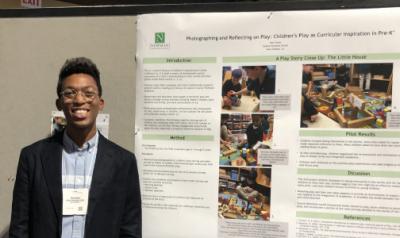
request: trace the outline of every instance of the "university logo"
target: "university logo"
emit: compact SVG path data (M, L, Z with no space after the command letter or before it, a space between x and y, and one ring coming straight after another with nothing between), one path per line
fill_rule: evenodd
M165 32L155 32L154 35L154 43L150 43L150 48L153 49L169 49L170 47L169 41L168 43L166 40L166 36Z
M165 43L165 32L156 32L155 35L155 43Z

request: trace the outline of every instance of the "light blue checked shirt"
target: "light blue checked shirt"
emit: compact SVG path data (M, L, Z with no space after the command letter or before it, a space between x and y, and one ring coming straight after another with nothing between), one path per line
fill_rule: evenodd
M80 148L76 145L65 131L63 137L62 167L62 182L63 188L90 188L94 166L96 158L99 134L97 131L94 137L87 142ZM84 233L86 215L63 215L62 222L62 238L84 238Z

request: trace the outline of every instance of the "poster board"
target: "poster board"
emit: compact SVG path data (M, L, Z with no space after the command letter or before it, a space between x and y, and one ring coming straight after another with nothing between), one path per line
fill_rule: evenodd
M138 21L136 127L137 132L135 151L143 156L139 161L143 204L143 229L145 237L288 237L292 238L315 237L399 237L398 196L400 192L397 188L399 147L400 126L386 124L399 115L400 98L395 92L399 90L398 76L400 48L397 43L400 39L398 27L400 8L385 9L218 13L154 14L138 15Z

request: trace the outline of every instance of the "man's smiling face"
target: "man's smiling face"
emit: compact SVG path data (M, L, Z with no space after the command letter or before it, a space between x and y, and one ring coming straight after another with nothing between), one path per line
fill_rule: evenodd
M62 91L60 97L57 101L57 105L59 109L63 110L67 121L67 128L76 131L96 131L96 119L98 112L104 108L104 100L100 97L97 85L95 79L90 75L82 73L73 74L64 79L62 83Z

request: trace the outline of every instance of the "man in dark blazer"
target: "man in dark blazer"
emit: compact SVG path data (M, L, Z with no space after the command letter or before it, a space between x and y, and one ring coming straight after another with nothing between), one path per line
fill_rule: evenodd
M56 103L58 108L64 111L67 122L66 130L22 149L19 161L14 189L11 221L9 234L10 238L104 238L141 237L141 203L139 181L136 160L133 154L103 137L96 129L96 119L98 112L104 108L104 101L101 97L102 91L99 72L95 64L87 58L75 58L66 61L60 72L57 89L58 97Z

